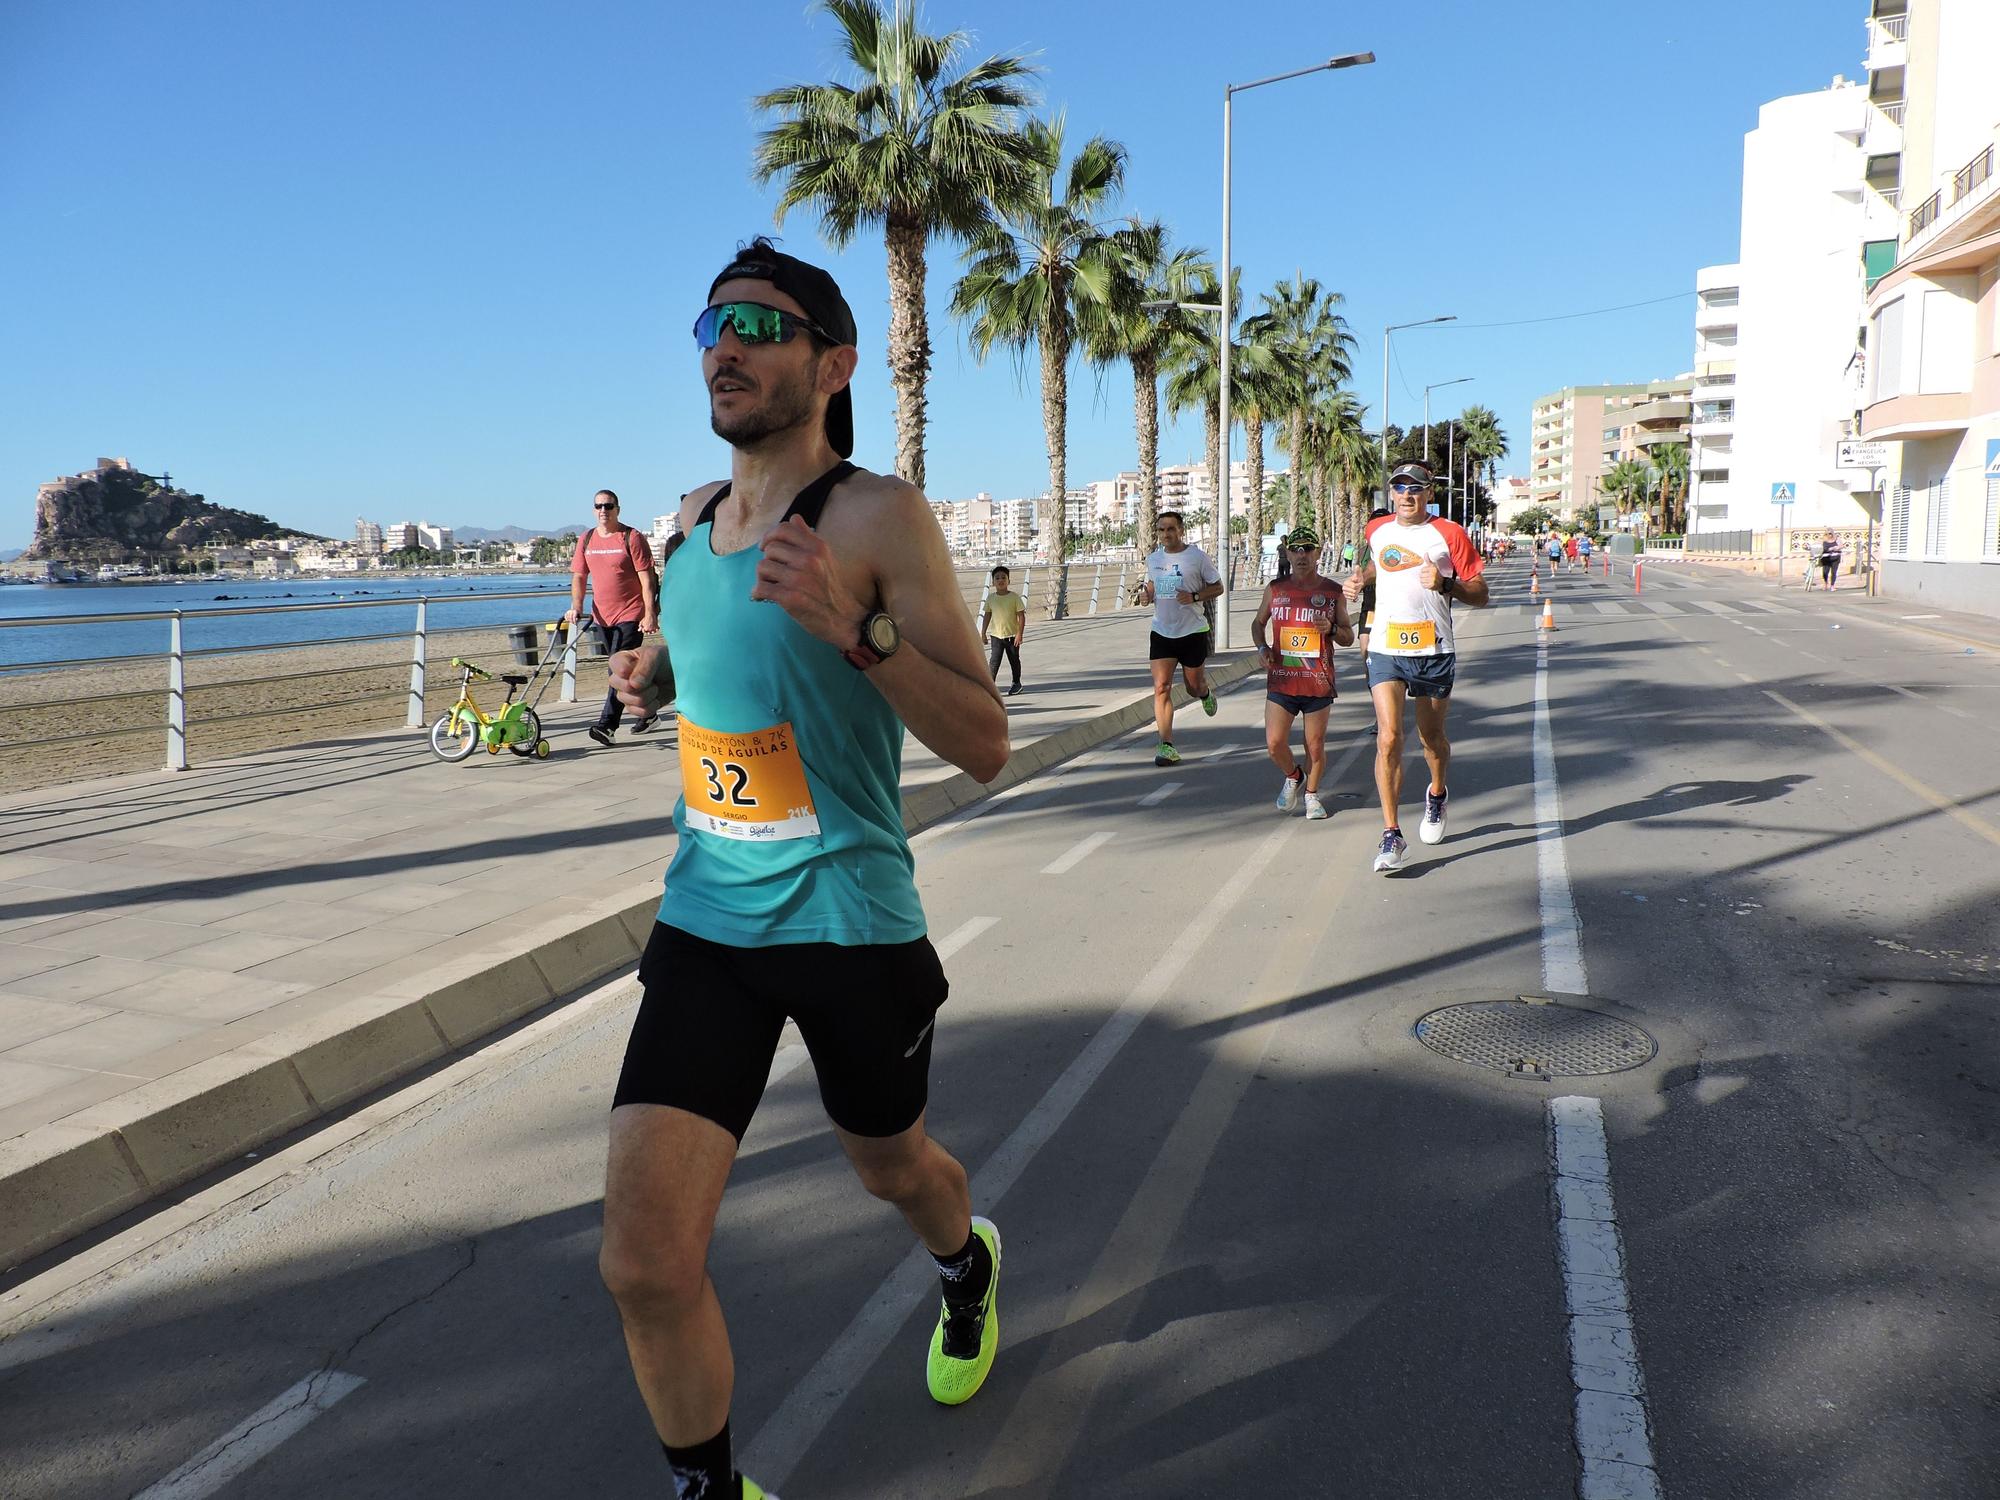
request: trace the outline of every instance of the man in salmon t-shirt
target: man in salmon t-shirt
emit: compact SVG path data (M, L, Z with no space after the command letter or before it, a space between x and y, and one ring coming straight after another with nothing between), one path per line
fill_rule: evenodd
M573 629L583 614L586 583L591 595L591 613L603 633L607 660L619 652L637 648L644 635L658 633L658 605L650 544L645 534L618 521L619 500L613 491L600 490L592 497L596 526L579 538L572 564L572 605L563 623ZM599 745L610 746L624 710L615 690L608 692L598 722L587 733ZM654 716L649 714L635 722L632 733L641 735L653 728Z
M1452 622L1454 600L1478 609L1490 602L1483 564L1463 528L1429 513L1433 476L1427 465L1412 461L1396 467L1390 480L1393 513L1371 522L1366 531L1371 563L1348 578L1344 590L1352 603L1367 582L1376 587L1376 619L1368 639L1368 677L1377 720L1378 757L1375 775L1386 828L1372 868L1383 873L1400 868L1406 847L1399 824L1405 700L1414 699L1417 730L1431 775L1418 835L1425 844L1438 844L1444 836L1450 750L1445 727L1456 661Z

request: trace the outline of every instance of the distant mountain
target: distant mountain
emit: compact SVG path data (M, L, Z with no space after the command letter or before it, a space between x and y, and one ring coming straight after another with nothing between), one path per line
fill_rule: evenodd
M0 551L0 563L12 562L23 556L26 549L6 549Z
M124 459L101 460L93 470L43 485L38 489L35 536L23 556L27 558L99 563L117 563L184 552L211 542L236 544L289 537L314 539L311 534L284 527L261 515L212 504L203 497L169 485L165 478L139 473Z
M568 531L577 531L579 527L531 529L509 525L498 529L471 527L453 528L454 539L458 541L475 542L527 542L545 537L561 535Z

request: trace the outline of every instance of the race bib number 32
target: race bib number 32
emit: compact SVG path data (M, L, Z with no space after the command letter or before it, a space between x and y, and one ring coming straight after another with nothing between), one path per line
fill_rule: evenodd
M708 730L682 717L679 727L679 752L687 825L718 836L753 841L776 841L818 835L820 828L790 722L743 734Z
M1393 622L1381 627L1385 635L1387 648L1392 651L1421 651L1434 649L1437 644L1436 626L1431 620L1412 623L1401 623Z

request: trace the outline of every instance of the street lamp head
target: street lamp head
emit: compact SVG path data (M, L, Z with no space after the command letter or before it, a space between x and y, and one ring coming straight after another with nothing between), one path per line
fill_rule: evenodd
M1371 51L1333 57L1326 65L1330 69L1340 69L1371 64L1376 61L1375 54Z

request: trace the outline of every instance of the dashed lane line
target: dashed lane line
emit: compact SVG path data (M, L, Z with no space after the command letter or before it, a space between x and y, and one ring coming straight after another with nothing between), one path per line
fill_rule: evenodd
M1146 807L1155 806L1164 801L1184 784L1175 780L1165 783L1137 800L1139 806Z
M1652 1453L1644 1383L1630 1311L1623 1247L1613 1208L1601 1101L1572 1095L1547 1102L1551 1184L1575 1403L1574 1440L1580 1463L1578 1500L1664 1500ZM1548 650L1542 642L1536 656L1533 763L1544 986L1556 992L1583 995L1589 993L1579 919L1567 867L1559 783L1548 701Z
M1819 729L1841 746L1884 775L1984 839L2000 847L2000 828L1972 811L1960 802L1931 787L1846 734L1824 719L1776 692L1765 689L1766 696L1805 722Z
M364 1377L323 1369L303 1379L245 1419L165 1478L141 1491L133 1500L203 1500L232 1482L299 1431L365 1383Z
M1074 868L1092 853L1110 841L1114 836L1113 831L1100 831L1086 836L1064 853L1042 868L1041 875L1062 875Z
M1964 720L1976 722L1975 716L1955 706L1934 701L1900 684L1878 683L1879 686L1944 713Z
M1033 1158L1053 1136L1197 954L1207 945L1222 920L1253 888L1303 820L1287 819L1257 844L1212 899L1194 917L972 1179L972 1202L987 1213L999 1205ZM905 1257L753 1437L744 1452L743 1467L783 1485L863 1374L881 1358L891 1339L918 1309L934 1305L936 1268L920 1244Z

